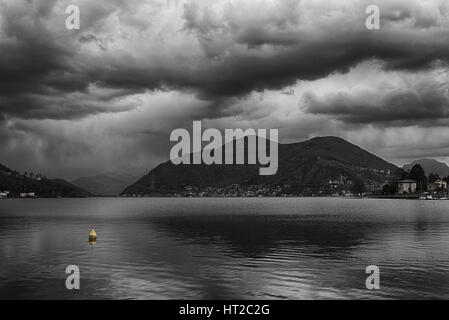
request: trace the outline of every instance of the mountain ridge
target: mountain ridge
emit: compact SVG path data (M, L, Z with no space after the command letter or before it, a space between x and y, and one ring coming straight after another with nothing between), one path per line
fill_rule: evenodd
M279 165L278 172L272 176L258 176L258 165L212 165L208 166L204 164L196 165L187 165L183 164L176 166L169 161L162 163L150 171L135 183L124 189L121 195L150 195L173 194L190 186L198 188L205 188L209 187L222 188L233 184L244 185L290 185L293 193L299 193L307 189L323 189L330 180L344 177L354 182L358 179L380 184L400 168L339 137L328 136L326 137L317 137L301 142L278 145L279 153Z
M22 193L26 193L33 194L37 197L87 197L92 196L92 194L78 187L63 179L48 179L44 177L30 176L20 173L9 168L4 165L0 164L0 191L9 191L11 197L18 197Z
M437 174L441 177L444 177L449 175L449 167L446 163L438 161L434 159L424 158L426 159L421 159L415 160L408 164L403 164L403 169L406 171L410 171L413 166L417 164L419 164L424 170L427 176L432 173Z
M103 173L95 175L80 177L71 181L71 183L85 190L90 192L95 195L104 196L114 196L118 195L121 191L133 182L137 180L137 177L128 174L122 173L118 174L114 173Z

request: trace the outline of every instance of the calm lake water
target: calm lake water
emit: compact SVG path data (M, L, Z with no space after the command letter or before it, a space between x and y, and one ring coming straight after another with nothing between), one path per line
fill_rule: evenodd
M316 198L205 198L201 199L159 198L99 198L95 199L72 199L0 200L0 298L39 299L231 299L333 299L369 298L417 299L424 298L449 299L449 201L430 201ZM81 275L81 289L68 291L65 287L65 270L68 265L78 265ZM365 267L376 264L380 269L380 290L370 291L365 288ZM89 245L87 236L93 227L99 236L95 245Z

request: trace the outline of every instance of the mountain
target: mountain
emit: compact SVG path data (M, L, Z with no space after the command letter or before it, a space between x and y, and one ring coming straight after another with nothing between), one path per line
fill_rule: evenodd
M138 179L136 177L125 173L119 174L110 173L101 174L92 176L82 177L71 181L74 185L78 186L96 195L109 196L113 196L117 195L125 188L132 183Z
M90 193L62 179L49 179L41 177L32 177L23 175L16 171L14 171L5 166L0 163L0 191L9 191L11 196L16 197L20 195L20 193L33 193L38 197L87 197L92 195Z
M5 173L3 174L8 173L13 171L0 163L0 174Z
M205 188L209 187L220 188L235 184L244 186L259 185L290 185L292 194L306 190L315 191L328 188L331 180L352 181L347 184L362 180L366 183L382 184L398 170L396 166L343 139L336 137L318 137L303 142L290 144L279 144L279 165L277 173L271 176L259 176L259 165L175 165L168 161L156 167L146 175L123 191L121 195L163 195L176 193L188 187Z
M445 163L432 159L419 159L421 160L416 160L409 164L405 164L402 168L406 171L410 171L414 165L419 164L424 170L427 176L432 173L436 173L441 177L445 177L449 175L449 166Z

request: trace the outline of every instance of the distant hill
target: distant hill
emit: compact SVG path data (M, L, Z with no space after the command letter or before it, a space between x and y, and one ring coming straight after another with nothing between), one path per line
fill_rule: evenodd
M353 180L362 179L366 182L371 181L381 183L398 170L396 166L343 139L335 137L318 137L301 143L285 144L279 144L279 165L278 172L271 176L259 176L259 165L174 165L168 161L156 167L146 175L123 191L122 195L136 195L171 194L183 189L187 186L200 187L225 187L232 184L247 185L269 184L292 185L292 192L300 192L307 188L315 190L328 185L329 181L343 176Z
M138 179L134 176L123 173L119 174L109 173L91 176L83 177L70 181L74 184L96 195L107 196L114 196L120 194L121 191L129 185Z
M436 173L441 177L445 177L449 175L449 166L445 163L432 159L422 159L414 161L412 163L403 165L403 169L406 171L410 171L414 165L419 164L424 169L425 173L427 176L432 173Z
M0 174L4 173L8 173L13 171L0 163Z
M39 178L26 176L12 170L1 164L0 165L0 191L9 191L11 196L17 196L21 193L35 193L36 196L41 197L87 197L92 195L92 194L62 179L53 179Z

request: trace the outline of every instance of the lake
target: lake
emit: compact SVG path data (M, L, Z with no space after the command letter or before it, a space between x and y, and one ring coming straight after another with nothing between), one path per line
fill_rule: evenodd
M431 201L379 199L301 198L90 198L86 199L0 199L0 299L286 299L449 299L449 201ZM66 275L65 270L68 265L78 265L82 281L80 290L67 290L65 286ZM367 290L365 267L376 264L380 269L380 290ZM88 243L88 234L93 227L99 236L94 246Z

